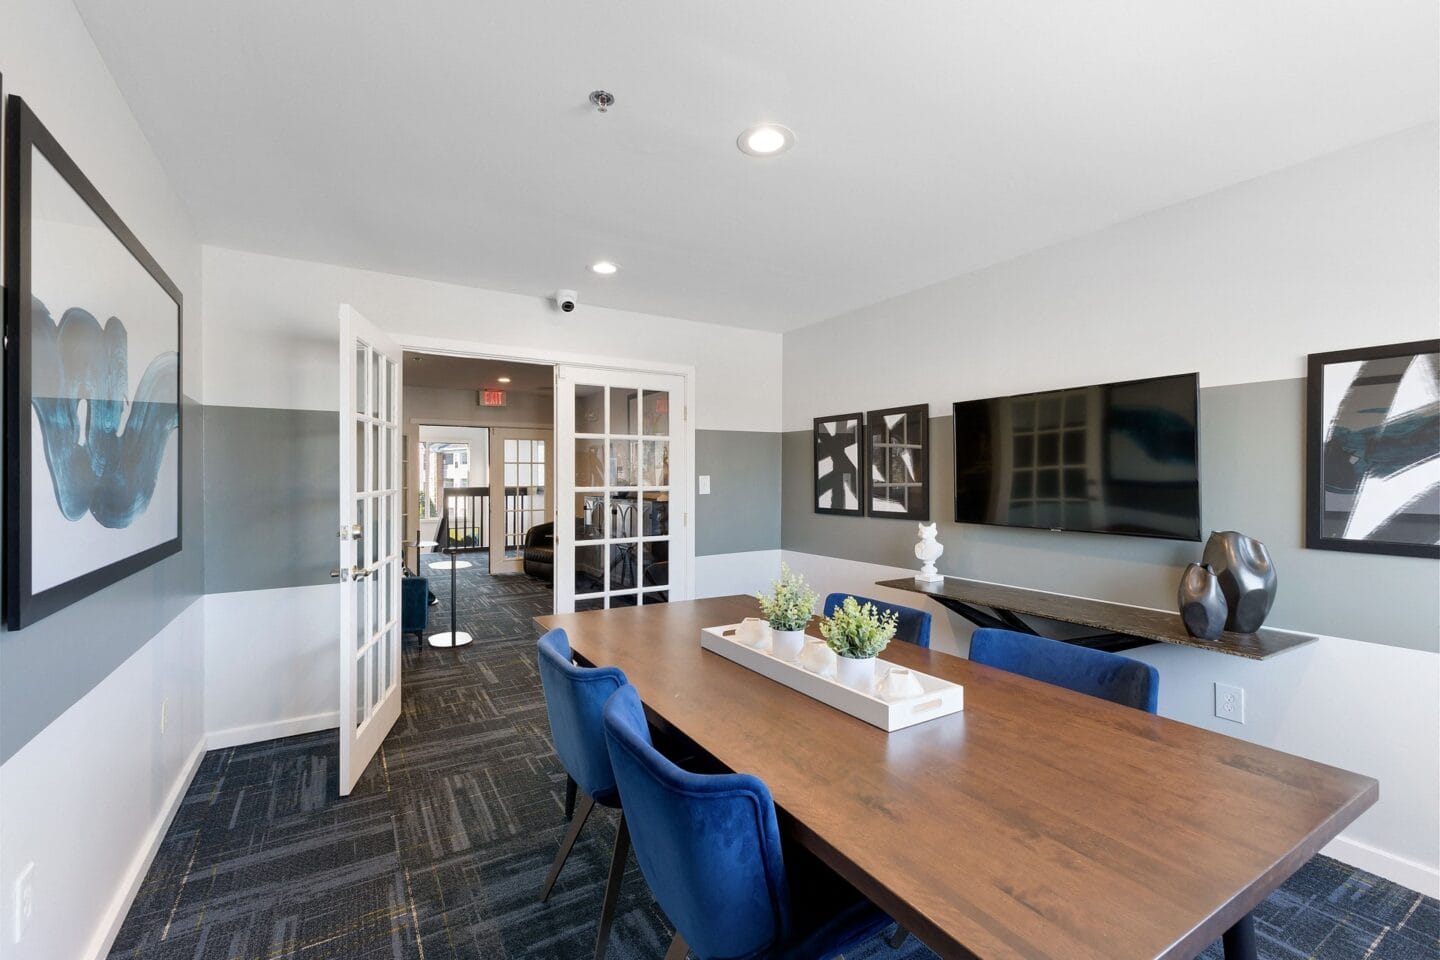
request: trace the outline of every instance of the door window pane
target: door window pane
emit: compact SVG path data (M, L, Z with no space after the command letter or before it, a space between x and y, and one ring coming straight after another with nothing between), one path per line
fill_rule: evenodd
M670 434L669 421L669 393L662 391L652 391L646 390L643 395L643 432L647 435L666 435Z
M575 432L583 434L602 434L606 432L604 402L605 387L589 385L575 385Z
M588 439L576 439L575 444L575 487L601 487L605 485L605 444L604 440Z
M611 440L610 478L609 485L613 487L633 487L638 485L638 440Z
M607 514L604 494L589 493L575 495L576 539L580 541L602 539L607 536Z
M642 578L642 587L655 587L668 585L668 561L669 545L668 540L642 544L643 573Z
M600 546L580 546L575 548L575 594L598 593L604 589L604 548Z
M363 415L367 409L366 396L366 375L369 368L366 355L366 348L364 342L357 342L355 349L355 413Z
M626 538L639 536L637 508L638 503L633 494L612 496L610 503L611 536L618 538Z
M634 589L638 583L639 572L637 568L639 543L632 541L627 543L612 544L609 548L610 554L610 590Z
M610 420L609 433L619 435L634 435L640 433L639 422L639 392L636 388L612 387L610 389Z
M668 513L668 493L645 493L643 505L642 530L642 535L648 537L669 535Z
M646 440L643 444L643 457L641 479L643 485L649 487L663 487L669 485L669 442Z

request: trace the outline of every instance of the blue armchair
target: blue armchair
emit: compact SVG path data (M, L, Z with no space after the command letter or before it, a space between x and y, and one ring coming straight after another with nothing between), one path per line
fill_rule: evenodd
M414 633L420 641L421 650L425 647L425 632L428 627L429 607L429 596L428 579L422 576L407 576L402 578L401 589L401 634Z
M892 610L899 616L895 638L925 648L929 648L932 615L928 612L847 593L838 592L827 595L823 608L826 616L831 616L843 603L846 598L853 596L862 606L866 603L872 603L881 614Z
M1157 709L1159 681L1158 671L1152 666L1128 657L1015 631L988 628L974 631L971 641L970 660L1152 713Z
M803 851L784 851L771 795L763 781L746 774L702 775L681 770L653 748L640 698L633 687L624 686L611 697L604 710L604 727L615 777L626 806L636 857L653 894L677 931L666 958L684 958L688 949L700 958L785 958L821 960L878 935L891 921L857 891Z
M626 676L618 667L582 668L573 663L567 635L562 629L552 629L538 640L538 664L554 746L567 775L566 815L572 821L541 890L540 901L546 901L580 833L596 804L617 809L621 804L606 744L602 716L604 704L619 689L628 689ZM604 958L630 844L626 820L622 811L602 906L595 953L596 960ZM576 810L577 789L580 794L580 807Z

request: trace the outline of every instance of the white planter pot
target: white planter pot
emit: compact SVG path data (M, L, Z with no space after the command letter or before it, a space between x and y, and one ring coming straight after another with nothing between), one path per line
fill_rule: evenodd
M786 662L792 662L799 656L805 645L806 637L804 630L781 631L771 627L772 652L775 657Z
M842 684L853 689L867 693L872 692L874 687L876 658L853 659L843 656L836 656L836 679Z

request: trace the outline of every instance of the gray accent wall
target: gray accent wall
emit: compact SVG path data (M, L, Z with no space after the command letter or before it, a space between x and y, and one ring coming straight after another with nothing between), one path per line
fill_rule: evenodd
M1440 586L1434 560L1304 549L1304 379L1294 379L1201 388L1202 530L1241 530L1268 545L1279 573L1279 591L1268 625L1426 651L1440 651L1434 625L1440 618ZM947 548L938 565L943 573L1162 608L1173 607L1182 567L1199 559L1203 544L1105 535L955 524L953 520L953 419L948 414L931 419L931 518L940 522L939 539ZM813 461L810 431L791 431L783 437L783 549L879 564L915 567L916 524L897 520L822 516L812 511Z
M768 432L696 430L696 476L707 475L711 478L711 494L695 496L696 530L696 555L709 555L773 549L780 547L781 434Z
M205 519L201 506L202 470L205 429L201 406L186 396L182 401L185 434L182 455L182 551L14 633L0 626L0 764L6 760L160 632L204 592Z
M220 593L311 585L327 582L336 557L339 421L337 412L207 405L204 412L206 435L204 508L206 523L205 593Z

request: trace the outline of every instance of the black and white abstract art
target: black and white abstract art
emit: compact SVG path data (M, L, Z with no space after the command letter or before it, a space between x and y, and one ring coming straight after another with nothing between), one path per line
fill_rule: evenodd
M7 132L6 263L6 330L11 347L6 356L6 448L10 482L6 486L6 615L11 629L21 628L180 549L181 426L180 381L181 293L20 98L11 97Z
M1309 356L1307 447L1307 546L1313 548L1440 558L1440 339L1313 355Z
M867 416L868 458L868 512L870 516L918 521L929 521L929 427L928 405L920 405L871 411Z
M814 422L815 512L819 514L862 516L865 510L862 500L863 414L855 413L837 416L816 418Z

